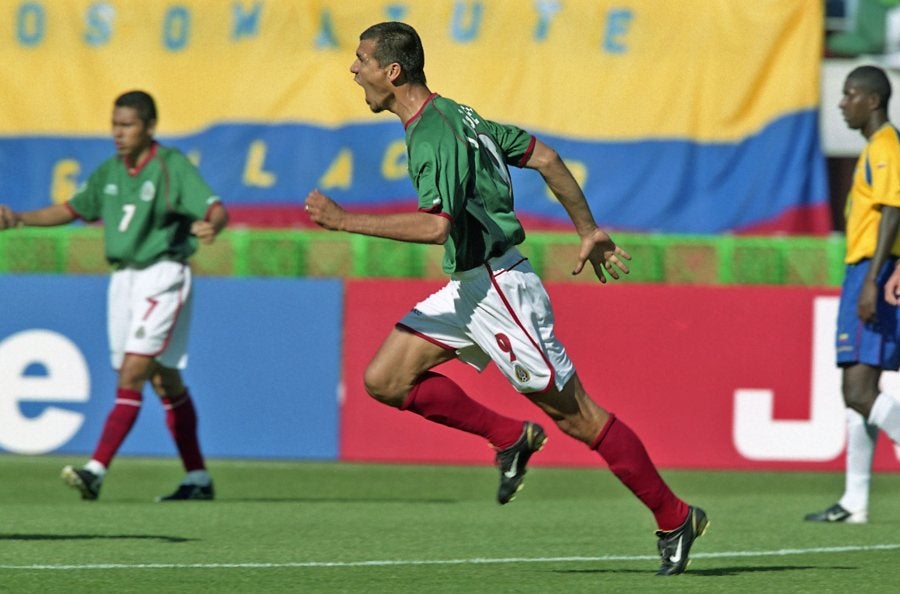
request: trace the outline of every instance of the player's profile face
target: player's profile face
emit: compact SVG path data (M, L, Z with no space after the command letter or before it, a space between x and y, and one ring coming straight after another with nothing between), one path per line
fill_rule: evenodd
M851 78L848 78L845 82L843 89L842 96L839 106L845 121L850 129L863 129L866 125L871 114L871 106L872 96L870 92Z
M140 118L136 109L131 107L114 107L112 119L112 134L118 156L125 157L135 157L152 143L153 123L145 124Z
M389 91L390 83L387 73L387 69L381 66L373 55L377 44L373 39L361 40L356 52L356 57L349 70L354 74L354 81L364 89L366 103L375 114L388 109L388 101L391 95Z

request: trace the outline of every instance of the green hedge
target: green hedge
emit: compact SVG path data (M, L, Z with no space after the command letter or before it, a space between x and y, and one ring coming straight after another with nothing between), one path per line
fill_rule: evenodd
M840 235L826 237L786 236L769 237L669 235L614 233L615 240L633 255L632 272L627 279L632 282L715 284L753 284L839 286L843 275L844 238ZM443 248L315 230L228 229L212 246L202 246L193 263L198 274L222 276L444 278L440 265ZM0 233L0 273L105 273L109 269L103 257L101 228L100 227L25 228ZM521 249L547 281L595 282L592 274L570 275L578 247L578 238L572 233L544 233L531 233Z

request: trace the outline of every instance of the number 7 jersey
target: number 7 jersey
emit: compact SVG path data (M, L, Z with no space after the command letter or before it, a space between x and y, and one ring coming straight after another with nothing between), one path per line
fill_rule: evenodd
M205 218L210 208L220 200L204 180L197 169L180 151L154 143L147 158L134 168L129 168L120 157L114 156L100 165L67 204L75 215L89 222L102 219L104 226L104 241L107 260L116 267L131 266L141 268L162 260L184 261L197 250L197 240L190 232L192 222Z

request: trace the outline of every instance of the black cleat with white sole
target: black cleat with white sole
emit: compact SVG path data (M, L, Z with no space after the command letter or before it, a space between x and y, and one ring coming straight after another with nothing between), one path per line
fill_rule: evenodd
M160 496L155 499L156 502L181 501L209 501L214 499L215 495L212 481L207 485L180 484L176 490L172 494L165 496Z
M67 485L79 491L83 500L97 500L102 483L103 478L84 468L76 468L70 465L66 465L62 470L61 477Z
M513 445L497 453L496 462L500 470L500 483L497 497L500 504L505 504L512 500L521 488L526 470L526 466L532 454L540 450L543 446L547 439L543 428L538 424L531 422L525 422L521 436Z
M868 522L867 511L852 512L837 503L823 511L806 514L804 520L810 522L836 523L859 524L864 524Z
M655 532L658 538L658 548L662 564L656 575L666 576L684 573L689 563L689 554L694 540L704 534L709 522L705 512L701 508L690 506L688 516L683 524L678 528L669 532L659 531Z

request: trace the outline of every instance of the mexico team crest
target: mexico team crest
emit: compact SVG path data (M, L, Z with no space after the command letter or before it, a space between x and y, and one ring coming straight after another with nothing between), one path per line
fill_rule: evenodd
M140 192L140 198L144 201L149 202L154 198L155 192L155 186L153 182L148 180L143 183Z
M529 382L531 378L530 372L526 369L520 364L516 363L513 368L515 376L519 382L524 384Z

